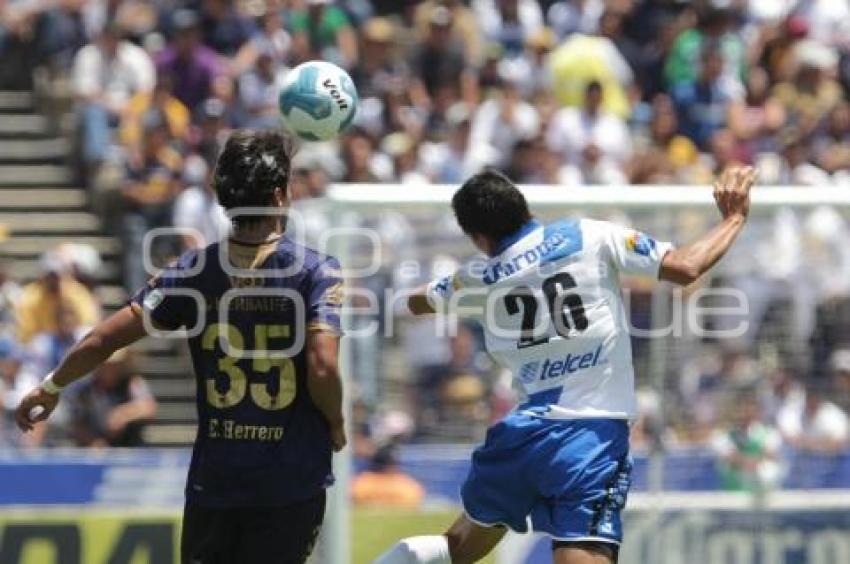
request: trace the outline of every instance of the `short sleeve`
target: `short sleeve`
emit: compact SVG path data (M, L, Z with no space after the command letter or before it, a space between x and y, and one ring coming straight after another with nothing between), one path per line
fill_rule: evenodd
M198 255L195 251L190 251L176 262L168 267L155 276L140 290L130 299L129 304L138 315L148 315L157 326L167 330L175 330L183 326L194 326L197 313L196 292L192 283L195 278L192 274L192 268L196 263Z
M451 275L435 279L426 286L426 298L429 304L435 312L443 314L451 313L462 318L481 321L485 313L487 291L475 281L475 277L470 274L471 265L467 264Z
M448 311L448 305L451 301L451 297L460 286L459 276L456 272L455 274L438 278L430 282L426 288L426 298L429 304L434 311L440 313L444 313Z
M343 298L343 284L339 262L334 257L328 257L314 269L309 291L309 301L307 313L307 322L308 332L320 331L341 334L340 312Z
M603 245L607 250L614 265L620 273L628 275L641 275L657 278L663 259L667 252L674 247L670 242L660 242L649 236L639 231L604 222L600 222L604 231L603 240Z

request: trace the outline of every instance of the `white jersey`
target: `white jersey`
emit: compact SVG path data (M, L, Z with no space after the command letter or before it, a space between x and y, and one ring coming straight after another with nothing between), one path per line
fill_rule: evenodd
M620 287L620 274L633 274L657 277L661 262L671 244L658 242L641 233L606 222L583 219L562 221L545 226L533 220L500 246L498 254L488 260L471 261L452 276L434 281L428 287L428 300L436 311L477 319L483 326L487 350L497 363L511 370L516 385L527 397L517 410L546 418L602 418L633 419L636 415L633 365L629 330Z

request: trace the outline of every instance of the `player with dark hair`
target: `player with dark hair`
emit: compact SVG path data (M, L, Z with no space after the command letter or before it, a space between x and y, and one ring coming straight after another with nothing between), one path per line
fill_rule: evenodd
M150 281L121 310L99 324L69 352L58 368L22 400L15 414L18 425L26 432L55 409L61 389L94 369L114 352L149 334L186 327L196 381L199 424L187 481L181 552L183 563L303 563L309 556L324 517L326 488L332 483L331 454L345 447L341 385L337 362L340 319L341 282L338 262L283 236L293 143L281 133L237 131L229 138L217 163L213 182L220 201L234 220L231 238L186 253Z
M454 195L452 203L459 226L488 258L486 264L476 259L450 276L432 282L409 297L409 309L417 315L441 312L468 316L482 323L487 351L498 364L512 372L516 386L527 396L518 408L489 430L484 444L474 452L470 471L461 493L464 513L444 535L410 537L399 542L377 560L376 564L465 564L478 561L494 548L509 528L523 534L531 527L552 537L554 561L558 564L609 564L616 562L622 535L621 514L630 485L629 422L637 416L630 338L620 287L620 275L645 275L684 285L695 281L724 255L744 227L749 208L749 193L756 174L750 166L728 170L716 181L714 195L723 220L697 242L677 249L635 231L605 222L586 219L563 220L545 226L532 218L523 194L502 174L487 171L471 178Z

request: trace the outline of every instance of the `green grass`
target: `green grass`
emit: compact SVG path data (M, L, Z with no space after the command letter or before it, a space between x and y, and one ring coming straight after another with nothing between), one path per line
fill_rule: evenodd
M458 511L420 511L385 509L353 509L353 564L368 564L396 541L404 537L429 534L440 534L457 518ZM491 556L481 562L493 564L494 560Z

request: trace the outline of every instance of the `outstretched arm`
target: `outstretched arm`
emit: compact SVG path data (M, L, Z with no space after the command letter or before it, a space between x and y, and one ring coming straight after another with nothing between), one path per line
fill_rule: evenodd
M751 167L731 167L723 172L714 185L714 197L723 219L720 223L698 240L688 245L668 251L663 259L659 275L660 279L683 285L691 284L719 261L729 249L744 227L748 215L750 202L750 190L757 176L756 170Z
M57 405L61 388L81 378L96 368L117 350L131 344L146 335L144 324L140 316L133 312L130 306L126 306L99 324L71 349L54 372L39 386L31 391L22 399L15 412L16 423L23 432L31 431L34 424L47 419ZM35 407L43 408L36 414L31 413Z
M415 289L408 297L407 303L409 311L416 316L431 314L436 313L427 298L428 285L426 284Z

